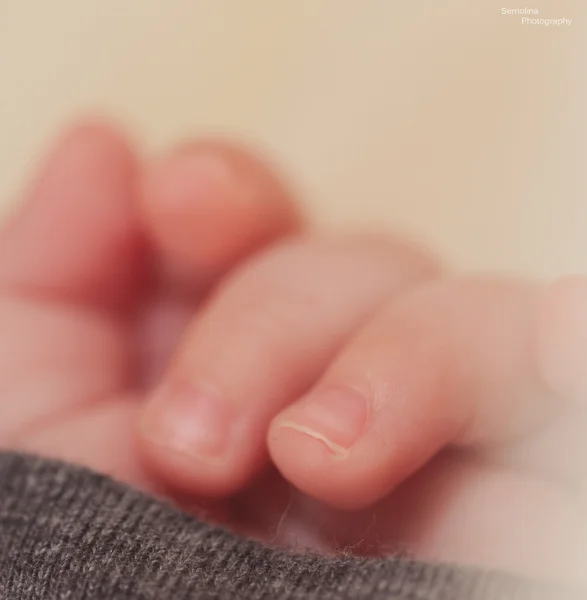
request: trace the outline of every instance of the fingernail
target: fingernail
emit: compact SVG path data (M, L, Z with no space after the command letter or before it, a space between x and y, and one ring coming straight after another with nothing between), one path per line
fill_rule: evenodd
M348 458L351 449L359 439L363 432L367 420L368 410L367 400L364 396L354 389L340 387L335 389L324 390L311 395L284 414L283 419L279 421L279 427L292 428L321 442L331 451L335 458L342 460Z
M236 417L231 407L218 395L185 383L162 386L156 393L141 422L141 434L151 442L193 459L208 461L222 461L229 451Z

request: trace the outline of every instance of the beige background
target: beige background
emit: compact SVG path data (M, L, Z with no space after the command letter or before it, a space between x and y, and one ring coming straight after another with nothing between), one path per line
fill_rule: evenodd
M541 16L574 18L571 28L522 27L519 17L500 15L504 0L402 0L20 0L0 0L0 214L8 209L49 138L79 113L95 112L120 119L137 135L149 152L158 151L187 136L213 132L228 133L254 145L273 157L303 193L304 202L320 223L338 227L361 225L409 231L437 246L444 255L465 267L494 268L550 275L587 270L587 187L583 167L587 154L587 25L584 0L537 0L527 5L541 10Z

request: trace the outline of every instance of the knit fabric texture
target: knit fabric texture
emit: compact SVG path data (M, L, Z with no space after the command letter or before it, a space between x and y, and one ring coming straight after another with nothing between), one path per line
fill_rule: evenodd
M14 453L0 453L0 599L5 600L120 600L274 600L482 600L562 598L536 586L507 575L445 565L429 564L403 558L364 559L348 557L327 558L311 554L295 554L241 538L219 527L212 526L157 499L92 471L55 461Z

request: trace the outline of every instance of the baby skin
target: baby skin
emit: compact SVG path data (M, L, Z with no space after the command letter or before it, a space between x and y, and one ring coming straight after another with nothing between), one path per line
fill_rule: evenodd
M425 559L478 564L540 577L578 579L584 571L585 510L587 423L585 418L587 326L587 279L576 276L545 285L520 279L455 273L441 266L433 255L395 236L319 234L304 222L287 190L267 165L229 142L194 140L152 163L142 164L120 133L100 124L83 124L70 131L56 145L0 237L0 445L80 463L178 503L241 532L270 542L326 552L349 551L368 554L406 552Z

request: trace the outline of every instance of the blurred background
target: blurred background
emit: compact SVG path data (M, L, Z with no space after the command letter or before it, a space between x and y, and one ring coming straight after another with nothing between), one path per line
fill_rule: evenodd
M321 226L335 228L366 227L407 232L434 246L449 260L462 267L523 272L546 277L587 270L587 183L584 166L587 155L587 3L583 0L539 0L526 6L540 10L540 17L573 18L571 26L551 27L521 25L521 16L502 16L503 0L425 0L418 2L387 0L122 0L0 0L0 216L9 210L47 143L63 126L80 115L97 114L121 121L151 155L191 136L215 133L232 136L260 150L276 163L299 191L307 208Z

